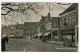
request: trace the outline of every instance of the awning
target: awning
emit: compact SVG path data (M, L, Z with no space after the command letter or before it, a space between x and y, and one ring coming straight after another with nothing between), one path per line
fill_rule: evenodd
M48 36L50 33L51 32L47 32L42 36Z
M42 34L43 33L38 33L37 37L38 36L41 36Z

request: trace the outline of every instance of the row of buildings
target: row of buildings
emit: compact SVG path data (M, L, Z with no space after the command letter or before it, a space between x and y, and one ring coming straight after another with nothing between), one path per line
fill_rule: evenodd
M47 40L52 40L59 41L63 41L64 37L67 37L68 39L72 39L71 40L76 42L77 44L78 40L78 4L77 3L73 3L73 4L60 14L59 13L60 17L51 17L50 13L49 12L47 16L45 16L41 15L41 19L40 22L26 22L23 24L18 24L13 26L11 25L9 26L4 30L5 27L2 28L2 32L6 31L7 28L12 28L8 30L11 31L7 33L14 34L15 34L16 38L17 36L20 37L18 36L22 37L21 36L25 38L28 37L32 37L30 38L35 37L36 37L40 39L42 39L44 36L46 39Z
M2 29L2 35L13 36L13 35L17 38L21 38L32 37L35 33L36 35L37 29L37 22L26 22L23 24L18 24L18 23L15 25L4 26L3 24Z

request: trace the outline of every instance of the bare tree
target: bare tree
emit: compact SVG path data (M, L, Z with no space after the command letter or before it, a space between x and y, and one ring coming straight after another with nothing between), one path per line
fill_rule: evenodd
M61 6L63 4L57 3L59 6L55 5L54 3L45 3L45 5L43 5L43 3L20 3L20 2L19 3L18 2L17 3L16 2L14 3L14 2L10 2L10 3L8 2L8 3L4 2L1 5L2 5L1 10L2 12L1 12L1 16L2 16L1 18L5 20L6 23L7 23L7 21L10 21L10 22L18 22L14 20L16 18L18 19L17 17L20 16L21 18L20 19L22 19L22 21L24 21L22 18L23 16L26 17L26 19L29 19L29 18L27 18L27 16L30 16L31 15L30 12L34 12L35 14L38 14L40 11L42 11L45 5L48 6L49 12L54 9L54 7L57 7L58 9L66 9L65 8ZM6 15L11 16L11 21L10 18L6 17ZM53 7L53 6L55 6ZM42 4L42 5L41 4Z

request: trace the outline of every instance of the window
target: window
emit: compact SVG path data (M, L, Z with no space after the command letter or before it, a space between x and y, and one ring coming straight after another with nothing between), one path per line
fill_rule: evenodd
M76 15L74 13L72 16L72 23L75 24L76 22Z
M64 18L64 21L66 21L66 18Z
M53 27L57 27L57 23L56 21L53 25Z
M70 25L71 21L71 16L69 16L68 19L70 21L68 21Z

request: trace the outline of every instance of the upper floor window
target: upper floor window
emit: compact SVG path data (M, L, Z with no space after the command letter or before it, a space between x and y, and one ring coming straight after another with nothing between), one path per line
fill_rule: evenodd
M76 14L73 14L72 17L72 23L75 24L76 22Z
M71 16L69 16L68 18L70 21L71 17Z
M66 21L66 18L64 18L64 21Z
M53 28L56 28L57 26L57 22L53 23Z
M70 21L68 21L70 25L71 21L71 16L69 16L68 19Z

